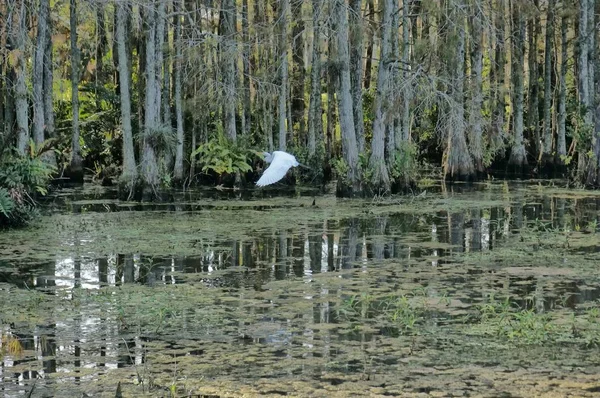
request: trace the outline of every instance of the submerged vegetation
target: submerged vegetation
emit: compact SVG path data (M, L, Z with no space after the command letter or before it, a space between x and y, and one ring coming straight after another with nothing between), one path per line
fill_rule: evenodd
M124 396L189 395L249 396L382 395L478 395L542 395L551 390L583 397L597 388L600 366L600 306L596 216L597 194L552 187L485 183L476 192L455 186L441 192L364 201L339 199L332 196L307 196L227 201L189 194L174 197L170 203L135 203L106 198L113 190L75 190L52 194L51 209L34 228L9 231L0 235L1 356L15 364L3 368L9 380L30 371L40 375L35 388L41 395L114 395L118 387ZM19 385L4 379L8 394L31 391L33 376Z

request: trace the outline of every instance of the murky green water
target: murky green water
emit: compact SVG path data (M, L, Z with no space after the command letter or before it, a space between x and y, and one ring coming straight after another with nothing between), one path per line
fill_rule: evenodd
M530 396L594 396L600 392L600 194L550 187L538 183L490 183L467 187L433 187L420 196L362 201L316 196L308 192L274 197L272 191L248 193L230 192L169 193L164 204L122 203L104 189L67 190L57 193L44 205L48 214L32 229L0 233L0 276L1 390L6 397L30 396L115 396L118 384L124 396L186 396L196 394L223 396Z

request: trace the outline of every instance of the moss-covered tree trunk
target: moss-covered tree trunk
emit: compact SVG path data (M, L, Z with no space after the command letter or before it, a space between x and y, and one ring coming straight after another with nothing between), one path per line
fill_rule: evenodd
M291 110L290 115L291 121L290 132L296 128L299 138L298 142L304 145L307 141L305 115L305 82L304 49L305 41L303 37L305 28L302 11L303 2L292 2L291 8L293 24L292 25L292 72L291 95Z
M513 83L512 90L514 94L513 101L514 112L513 113L513 141L509 161L509 166L521 173L528 164L524 143L524 138L523 134L524 130L523 120L524 102L523 68L524 58L524 53L522 44L524 39L525 24L520 2L517 0L511 0L512 32L511 36L512 80Z
M548 0L546 24L544 65L544 94L542 147L540 159L541 167L550 172L554 162L554 157L552 153L553 145L552 112L553 111L552 104L552 70L553 66L552 62L553 56L554 30L554 14L555 0Z
M360 193L360 177L358 165L358 150L354 123L350 69L349 44L349 30L348 11L344 0L333 0L334 5L332 15L335 21L336 28L337 50L337 57L339 73L339 87L337 95L340 123L340 127L342 134L342 152L346 167L346 173L338 179L338 185L337 189L338 195L345 196L350 196Z
M322 141L323 132L322 127L322 111L321 88L321 44L320 42L323 6L323 0L312 0L313 43L312 50L311 75L311 82L309 106L308 133L308 152L311 157L315 155L317 146L317 141Z
M176 135L177 141L175 153L174 177L177 182L181 183L183 179L184 169L183 165L184 147L183 109L182 92L182 79L183 55L182 48L183 44L182 29L182 16L176 16L174 38L175 53L174 70L174 94L176 122ZM184 0L175 0L174 7L176 13L181 12L184 8Z
M454 26L452 34L455 44L455 48L451 65L450 72L452 76L451 83L451 101L446 130L447 142L445 150L444 163L444 172L445 178L452 180L469 180L474 178L474 168L472 159L466 142L464 106L465 52L465 26L466 28L463 0L455 0L452 5L452 13L451 17L454 22Z
M133 138L133 133L131 121L131 98L129 80L130 72L127 51L127 34L126 30L127 10L127 5L122 2L116 3L116 33L115 38L117 43L119 82L121 117L123 140L122 154L123 158L123 168L121 176L121 182L127 190L131 191L135 185L137 180L137 169L136 165Z
M539 123L540 125L539 106L539 99L540 87L539 78L540 66L538 60L538 50L537 45L541 30L540 18L536 11L539 9L539 0L534 0L533 14L527 25L528 51L528 86L527 103L528 107L526 125L526 130L529 134L529 139L532 145L532 151L536 157L541 153L541 141ZM525 14L520 17L525 18ZM523 46L524 42L519 45Z
M472 0L470 5L471 13L469 18L471 38L471 72L470 87L471 100L469 103L469 122L468 126L469 140L469 146L473 159L474 166L477 173L483 173L484 169L483 160L483 119L482 115L484 98L483 85L483 29L482 25L484 16L481 9L480 4Z
M493 93L492 116L490 138L489 139L491 150L502 155L504 154L505 129L504 131L506 102L505 98L506 94L505 86L506 78L506 53L504 36L506 20L505 15L505 0L495 0L495 8L494 12L495 18L494 25L492 29L495 39L493 72L494 84L492 85Z
M410 141L411 120L410 119L410 106L412 98L412 86L408 84L407 80L409 76L410 58L410 39L410 27L411 21L409 16L409 12L412 7L413 1L411 0L403 0L402 11L402 39L403 43L402 48L402 60L401 64L402 74L402 88L403 86L402 98L401 120L402 126L402 141L406 142Z
M221 56L223 67L223 80L224 92L223 99L224 129L227 135L230 139L235 141L237 136L236 117L237 100L236 99L236 56L235 33L236 32L235 21L236 5L235 0L223 0L221 3L221 29L222 37Z
M279 3L278 30L279 28L278 43L279 76L278 111L278 132L279 142L278 149L284 151L287 149L287 106L289 77L288 50L287 35L288 37L288 20L289 0L283 0Z
M160 98L161 93L159 75L158 71L161 66L157 59L157 36L163 34L158 29L158 12L155 0L151 0L145 13L145 17L147 28L146 34L145 57L145 72L146 84L145 88L144 129L142 144L141 169L141 174L143 181L145 195L151 196L154 192L159 183L159 174L155 149L154 147L155 137L159 134L161 105Z
M44 140L44 128L45 124L43 88L44 84L44 64L48 26L49 12L49 0L40 0L38 19L36 44L34 52L34 60L32 81L33 91L33 136L35 144L40 145Z
M28 121L29 113L27 88L26 83L27 70L26 57L26 40L27 36L26 13L26 8L25 0L15 1L14 7L14 18L11 24L10 42L14 49L11 52L15 61L13 61L13 72L14 70L13 80L14 104L16 117L17 139L17 149L20 154L25 154L30 136Z
M565 163L567 153L566 142L566 121L567 117L566 106L567 91L566 82L568 58L568 44L567 40L568 22L568 17L564 14L561 19L561 36L560 44L561 50L559 79L559 89L557 101L558 105L557 118L557 146L555 162L560 165L564 165Z
M54 72L52 51L53 51L51 24L49 19L49 28L46 33L46 38L44 48L44 60L43 83L44 120L45 124L45 135L46 139L50 139L55 138L55 114L53 100L53 76ZM43 158L50 164L56 166L57 164L56 155L54 151L46 151Z
M385 160L385 137L389 102L390 74L389 67L392 61L391 37L393 13L395 9L393 0L384 0L382 4L381 47L381 53L380 60L378 64L377 87L374 100L373 111L373 136L371 142L371 156L369 162L370 168L373 174L370 183L374 191L379 192L386 192L390 190L390 180Z
M78 24L77 7L77 0L70 0L70 32L71 54L71 89L72 101L72 127L71 160L68 174L72 181L83 182L83 165L80 142L79 109L79 92L78 87L80 76L79 72L80 54L77 44L77 28Z
M358 149L358 153L363 153L365 149L364 124L363 99L362 100L363 76L364 70L363 65L364 29L362 19L362 0L351 0L349 4L350 32L350 38L351 42L350 51L351 78L352 92L352 98L354 109L354 120Z

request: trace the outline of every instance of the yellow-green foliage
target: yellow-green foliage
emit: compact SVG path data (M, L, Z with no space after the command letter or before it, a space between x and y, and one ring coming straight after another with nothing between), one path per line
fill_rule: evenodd
M244 173L252 170L251 163L251 156L256 153L232 142L221 134L201 145L191 153L192 159L198 156L200 165L203 172L213 172L219 175L227 174Z

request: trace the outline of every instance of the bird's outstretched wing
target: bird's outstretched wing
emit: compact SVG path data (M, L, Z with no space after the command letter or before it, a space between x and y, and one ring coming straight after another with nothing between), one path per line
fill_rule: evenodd
M257 182L256 185L260 187L272 184L282 179L288 171L293 165L291 161L284 156L279 156L278 152L274 154L272 161L270 165L264 172L261 177Z

